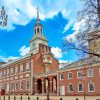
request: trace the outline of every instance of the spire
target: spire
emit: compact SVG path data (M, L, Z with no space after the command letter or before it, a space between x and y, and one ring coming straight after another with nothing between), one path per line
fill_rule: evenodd
M37 6L37 23L40 23L39 14L39 8Z
M39 8L37 6L37 19L39 19Z
M34 30L35 34L40 34L41 36L43 32L43 28L40 22L39 15L39 8L37 6L37 13L36 24L35 23Z

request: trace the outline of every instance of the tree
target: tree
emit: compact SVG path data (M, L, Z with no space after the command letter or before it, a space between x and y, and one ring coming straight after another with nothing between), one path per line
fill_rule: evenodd
M68 50L72 50L72 49L77 51L78 55L80 54L82 54L80 55L85 57L87 54L98 57L100 58L100 45L99 47L100 43L100 0L81 0L81 1L83 5L83 6L82 10L78 12L78 21L86 20L83 22L85 23L84 26L82 26L77 34L76 34L74 39L72 38L65 38L63 44L63 49L64 51Z

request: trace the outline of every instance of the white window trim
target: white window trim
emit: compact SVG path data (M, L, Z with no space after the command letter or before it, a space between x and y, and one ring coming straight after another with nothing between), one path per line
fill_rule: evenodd
M11 82L10 83L10 91L14 91L15 88L14 87L15 87L14 84L15 86L14 81L13 81ZM12 87L13 86L13 89Z
M73 85L72 86L74 85L70 83L68 86L68 92L74 93L72 92L74 92L74 88L73 86L73 91L70 91L69 85Z
M60 74L60 80L65 80L61 78L61 75L63 74L64 76L64 73L61 73Z
M83 92L84 88L82 83L79 83L78 86L78 92ZM79 84L82 84L82 91L79 91Z
M26 70L27 72L30 71L30 62L28 62L24 65L26 65ZM28 64L28 68L27 66Z
M88 77L92 77L94 76L94 71L93 68L91 68L87 69L87 74ZM88 70L90 70L91 69L93 73L93 75L91 76L89 76L89 72L88 74L89 71Z
M27 80L26 83L26 90L29 90L30 89L30 80ZM27 87L27 81L29 81L29 89Z
M9 68L7 68L7 76L9 76L10 72Z
M73 79L73 75L72 72L68 72L68 79ZM72 74L72 78L69 78L69 74L71 73Z
M78 76L79 71L82 75L82 70L78 70L77 73L77 78L83 78Z
M18 66L15 66L15 74L18 74ZM17 72L16 70L17 67Z
M20 90L22 90L25 88L23 86L23 89L21 89L21 82L25 83L22 81L20 81Z
M18 90L18 81L16 81L15 84L15 90ZM17 84L17 89L16 86L16 82Z
M10 75L13 75L14 73L14 67L12 65L10 68Z
M23 64L20 64L20 69L20 73L23 73L24 72L24 68ZM23 69L22 71L21 69L22 67Z
M93 91L90 91L89 84L90 83L92 83L94 87L94 83L93 82L89 82L88 85L88 92L94 92L95 90L95 86Z

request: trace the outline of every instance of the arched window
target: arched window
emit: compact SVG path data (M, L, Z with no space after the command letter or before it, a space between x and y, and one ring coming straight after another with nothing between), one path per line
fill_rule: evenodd
M36 33L36 28L35 30L35 35Z
M37 33L39 33L39 28L37 28Z
M42 27L41 29L41 35L42 33Z

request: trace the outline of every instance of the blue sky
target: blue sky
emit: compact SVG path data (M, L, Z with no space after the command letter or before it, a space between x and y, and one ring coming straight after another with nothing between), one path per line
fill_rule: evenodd
M56 58L62 61L74 61L78 60L77 56L75 53L75 51L72 51L62 52L62 44L63 40L65 37L70 38L68 37L74 38L74 36L78 31L81 23L83 22L77 22L76 20L77 10L78 12L81 8L81 5L79 0L45 0L45 3L44 0L16 0L18 1L12 0L3 0L1 1L0 2L0 10L2 5L3 6L4 6L6 10L6 12L8 16L8 22L7 27L4 28L0 27L0 60L4 60L5 61L9 59L14 59L24 55L29 52L29 42L33 35L34 35L34 31L33 28L36 21L36 8L39 7L40 15L41 22L44 28L44 30L43 32L46 37L49 41L49 46L51 46L52 50L52 52Z

